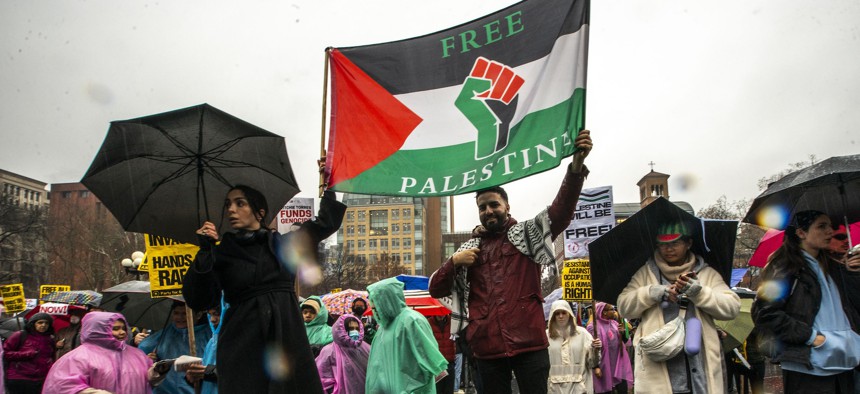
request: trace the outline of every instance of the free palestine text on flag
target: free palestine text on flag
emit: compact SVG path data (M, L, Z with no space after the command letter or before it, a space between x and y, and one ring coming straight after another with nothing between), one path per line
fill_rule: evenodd
M371 194L414 196L439 196L460 194L502 184L554 168L575 151L573 142L584 121L589 9L588 0L542 0L522 2L492 14L447 30L411 39L375 45L330 49L332 102L326 175L327 184L335 191Z

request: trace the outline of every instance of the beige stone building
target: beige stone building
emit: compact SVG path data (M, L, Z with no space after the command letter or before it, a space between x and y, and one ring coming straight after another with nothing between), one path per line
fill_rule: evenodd
M38 288L46 277L48 266L48 256L45 236L46 214L49 201L46 183L8 171L0 169L0 284L24 283L25 298L38 298Z

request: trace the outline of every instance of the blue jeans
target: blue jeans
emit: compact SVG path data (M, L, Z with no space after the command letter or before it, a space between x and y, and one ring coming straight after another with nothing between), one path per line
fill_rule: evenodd
M456 391L460 389L460 382L462 371L463 361L463 357L462 353L457 353L455 356L455 361L454 390Z
M497 394L511 394L511 373L515 374L519 389L521 394L546 394L548 389L547 383L549 376L550 365L548 349L519 354L513 357L485 360L477 360L478 369L483 385L483 392Z

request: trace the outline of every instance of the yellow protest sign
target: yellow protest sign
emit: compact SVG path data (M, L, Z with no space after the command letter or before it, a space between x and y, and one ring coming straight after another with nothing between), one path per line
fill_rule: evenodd
M155 298L181 295L182 283L185 273L199 250L198 246L191 244L183 244L169 238L150 235L145 235L146 246L146 259L149 264L150 296Z
M342 288L333 288L330 292L333 294L338 293L342 291Z
M41 299L50 294L54 292L61 291L70 291L70 285L41 285L40 288L39 303L42 303Z
M569 301L575 301L579 302L592 300L591 278L589 260L585 259L576 259L572 260L565 260L561 278L563 290L562 299Z
M20 284L15 284L0 286L0 293L2 295L6 312L13 313L21 312L26 310L26 302L24 294L23 284L19 283Z

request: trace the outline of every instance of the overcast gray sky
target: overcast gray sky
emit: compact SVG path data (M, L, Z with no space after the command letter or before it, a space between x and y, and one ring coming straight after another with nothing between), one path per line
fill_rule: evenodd
M2 0L0 10L0 168L50 183L79 182L99 147L111 121L137 117L205 102L286 138L288 151L303 194L310 196L318 185L314 162L319 149L324 47L370 44L406 38L441 30L509 6L514 1L408 0L328 1L86 1ZM635 183L649 170L648 161L656 162L655 170L670 174L670 199L688 201L698 210L725 195L730 201L758 195L756 181L814 153L819 159L860 152L860 2L853 0L796 0L696 2L686 1L596 1L592 2L588 86L587 123L597 146L587 162L592 172L585 187L613 185L616 202L636 202L639 198ZM513 216L523 219L536 213L552 200L562 176L561 168L507 185ZM455 198L457 229L471 229L478 220L471 195Z

